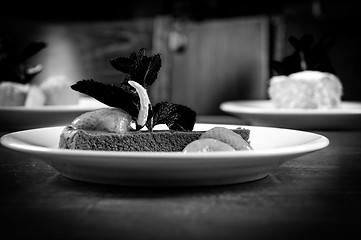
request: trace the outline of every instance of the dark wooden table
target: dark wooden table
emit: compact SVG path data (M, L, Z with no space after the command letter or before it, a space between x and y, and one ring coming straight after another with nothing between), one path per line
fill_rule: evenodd
M0 239L180 239L330 239L361 239L361 130L356 131L313 131L329 138L330 144L326 149L286 162L274 173L264 179L247 183L213 187L169 188L156 188L124 187L92 184L74 181L63 177L55 170L38 160L2 147L0 149ZM214 118L201 118L202 122L221 121L228 123L238 123L237 119L229 117L218 117Z

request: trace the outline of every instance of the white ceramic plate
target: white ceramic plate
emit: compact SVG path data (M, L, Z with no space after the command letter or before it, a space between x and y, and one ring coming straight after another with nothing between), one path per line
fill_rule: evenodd
M348 102L346 101L342 103L340 108L327 110L313 109L308 110L298 109L279 109L274 107L270 101L266 100L247 100L243 101L231 101L225 102L220 105L220 109L225 112L236 116L243 120L248 124L260 126L266 126L288 128L307 130L330 130L353 129L357 129L361 128L361 102Z
M84 112L94 110L101 107L106 107L106 105L92 98L85 97L80 99L78 105L68 105L46 106L27 108L21 106L11 107L0 107L0 130L19 130L42 127L65 125L70 123L76 117Z
M219 185L246 182L260 179L266 177L278 168L285 161L328 147L329 141L326 137L313 133L295 130L248 126L242 126L251 130L250 140L254 150L248 151L226 152L190 153L174 152L119 152L57 149L60 133L63 127L57 127L41 128L10 133L1 137L1 144L6 147L22 153L34 155L39 159L56 169L59 173L68 178L87 182L120 185L155 186L186 186ZM195 125L194 130L207 130L217 125L200 123ZM232 129L240 126L216 124Z

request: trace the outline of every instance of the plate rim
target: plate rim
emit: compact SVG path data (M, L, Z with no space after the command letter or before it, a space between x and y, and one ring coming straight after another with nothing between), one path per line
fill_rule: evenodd
M140 152L122 152L71 150L53 148L54 142L47 146L40 147L34 149L27 149L36 155L38 159L51 167L64 177L74 180L91 183L116 185L127 186L160 187L214 186L249 182L263 179L272 173L287 161L327 147L330 141L324 136L315 133L289 129L283 129L275 128L278 130L285 131L304 132L301 134L310 134L315 136L318 143L313 145L314 149L307 149L303 147L301 152L295 152L295 148L283 151L284 155L277 152L271 153L264 151L255 155L253 151L222 152L202 153L188 153L178 152L172 153ZM60 134L62 126L26 130L10 133L1 137L1 144L7 146L6 140L19 134L31 131L45 131L51 128L58 128L52 134ZM252 128L268 128L275 129L274 127L260 127L232 124L197 123L209 126L240 126ZM75 155L79 152L84 155ZM56 154L60 150L62 154Z
M360 107L360 108L356 108L344 109L345 108L337 109L287 109L271 108L267 108L247 106L235 106L241 104L264 104L271 105L271 100L234 100L232 101L226 101L221 103L219 107L222 111L230 113L238 114L242 113L243 114L266 115L316 115L314 116L323 115L361 115L361 108L361 102L357 101L343 101L340 106L355 105Z
M166 158L171 157L186 158L185 156L202 159L207 158L217 158L221 156L225 158L246 157L266 157L272 155L276 156L281 156L280 151L279 153L280 148L274 149L261 149L249 151L221 152L192 153L172 152L126 152L104 151L80 150L51 148L46 146L38 146L15 143L11 142L16 136L31 132L51 130L64 128L66 126L55 126L51 127L46 127L24 130L9 133L2 136L0 140L2 145L13 150L32 154L36 154L40 153L48 155L56 155L66 157L81 155L81 156L108 157L122 157L135 158L140 156L145 157L166 159ZM241 127L248 128L252 131L252 129L257 130L268 129L306 134L314 137L318 140L308 144L308 150L303 149L304 145L290 146L281 148L283 154L286 155L292 154L307 153L319 150L325 148L330 144L330 140L326 137L320 134L307 131L292 129L275 127L255 126L233 124L195 123L198 124L208 126Z

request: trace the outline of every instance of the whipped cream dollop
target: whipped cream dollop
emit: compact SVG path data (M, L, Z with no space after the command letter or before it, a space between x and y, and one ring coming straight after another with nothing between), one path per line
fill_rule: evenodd
M39 86L45 96L45 101L44 105L72 105L77 104L80 98L80 94L77 92L72 90L70 86L72 85L73 81L66 76L62 75L54 75L46 78Z
M74 105L78 103L80 96L80 94L74 91L70 88L72 81L68 78L64 76L61 75L57 76L51 76L47 78L39 84L29 83L25 84L21 83L5 81L0 83L0 106L14 106L37 107L47 105Z
M316 71L306 70L300 72L294 73L287 76L275 76L270 79L270 85L268 89L268 93L271 100L277 108L294 108L309 109L324 108L326 109L339 107L341 103L341 98L343 91L343 87L339 78L335 75L330 73Z
M30 85L28 84L24 84L12 82L5 81L0 83L0 106L24 106L24 104L26 100L27 94L29 90Z
M101 108L96 110L84 113L73 120L71 126L76 129L79 129L95 131L102 131L114 133L123 133L130 130L131 118L129 114L118 108Z

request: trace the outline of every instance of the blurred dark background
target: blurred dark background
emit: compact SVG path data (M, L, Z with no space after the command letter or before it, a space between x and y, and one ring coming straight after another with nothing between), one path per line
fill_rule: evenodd
M160 15L170 15L174 17L186 17L195 20L203 20L255 15L285 14L290 17L310 17L315 14L319 18L342 17L341 21L357 17L358 13L357 2L348 0L332 0L326 1L318 0L278 0L268 1L256 0L252 1L238 0L154 0L150 1L146 0L92 1L72 1L67 0L63 1L44 3L44 1L7 1L1 15L6 16L42 20L81 21L86 20L95 21L102 20L129 19L141 17L152 17Z
M146 48L149 54L161 53L163 64L158 80L151 90L153 101L167 100L192 106L199 114L220 114L219 105L222 101L248 99L267 99L267 85L270 77L276 74L270 66L271 60L280 60L294 51L288 41L289 35L299 38L305 34L312 34L316 42L324 36L329 36L334 39L334 43L328 54L334 67L344 86L344 100L361 101L361 84L359 74L361 63L360 36L358 24L359 9L356 2L347 0L317 1L285 0L263 1L193 0L160 0L144 1L90 1L86 3L66 1L37 2L29 1L25 3L11 2L1 8L0 21L0 34L9 36L15 45L20 48L30 41L43 41L47 43L47 48L31 59L30 64L42 63L45 68L34 81L40 81L50 75L61 74L70 76L74 81L91 78L97 81L116 84L123 75L109 65L109 59L120 56L126 56L142 47Z

